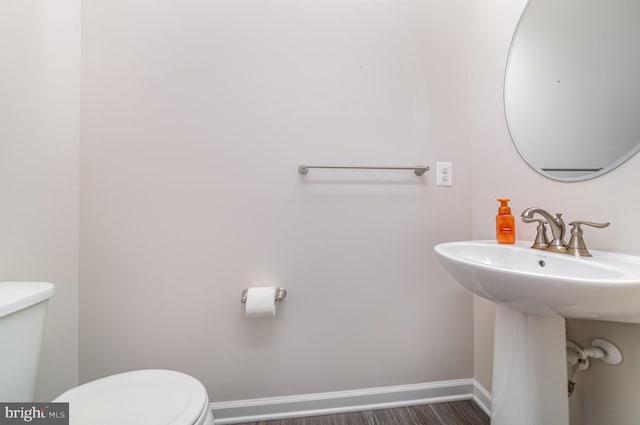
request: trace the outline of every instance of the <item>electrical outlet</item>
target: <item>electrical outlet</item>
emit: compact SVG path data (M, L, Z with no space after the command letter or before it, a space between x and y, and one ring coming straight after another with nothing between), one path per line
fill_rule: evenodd
M436 166L437 170L436 175L436 186L453 186L453 166L452 162L437 162Z

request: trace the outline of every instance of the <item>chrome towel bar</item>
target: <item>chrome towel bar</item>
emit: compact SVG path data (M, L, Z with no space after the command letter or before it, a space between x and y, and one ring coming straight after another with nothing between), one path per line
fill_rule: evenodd
M430 167L426 166L343 166L321 165L299 165L298 170L299 174L306 175L309 171L309 169L346 169L369 170L412 170L418 176L422 176L425 172L430 170Z

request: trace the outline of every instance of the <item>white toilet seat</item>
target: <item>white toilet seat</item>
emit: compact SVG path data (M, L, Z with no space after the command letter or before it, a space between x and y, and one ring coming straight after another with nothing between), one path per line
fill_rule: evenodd
M209 402L206 390L200 382L191 376L179 372L166 370L139 370L110 376L90 382L69 390L54 400L56 402L70 402L69 420L71 425L212 425L213 420L209 407Z

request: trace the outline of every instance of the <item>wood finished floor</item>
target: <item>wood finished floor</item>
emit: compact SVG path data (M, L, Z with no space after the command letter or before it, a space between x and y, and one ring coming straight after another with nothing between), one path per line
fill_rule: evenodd
M247 423L241 425L490 425L490 419L473 401L459 401L455 402L433 404L398 408L329 415Z

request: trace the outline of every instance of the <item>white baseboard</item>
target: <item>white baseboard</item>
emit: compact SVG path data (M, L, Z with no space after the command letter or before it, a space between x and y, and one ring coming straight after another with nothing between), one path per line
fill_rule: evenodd
M473 379L461 379L436 382L323 393L222 402L214 402L210 404L215 420L215 425L221 425L310 416L315 416L348 412L371 410L472 399L489 415L490 410L491 394Z
M478 406L489 416L491 416L491 404L492 396L490 392L474 379L473 382L473 399Z

